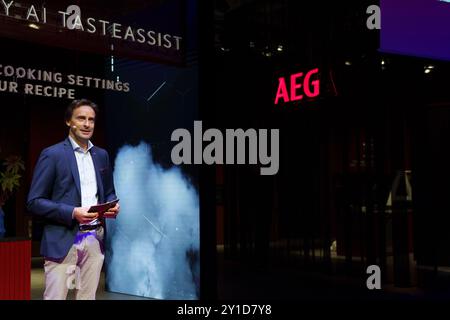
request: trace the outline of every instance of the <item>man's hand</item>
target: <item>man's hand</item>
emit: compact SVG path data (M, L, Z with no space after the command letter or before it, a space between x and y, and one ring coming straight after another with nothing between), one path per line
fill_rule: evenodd
M89 208L83 207L77 207L74 209L74 213L73 215L76 220L81 224L89 223L90 222L99 217L97 212L94 213L90 213L88 212Z
M120 205L118 202L114 207L109 209L109 210L104 213L104 217L111 218L116 218L120 211Z

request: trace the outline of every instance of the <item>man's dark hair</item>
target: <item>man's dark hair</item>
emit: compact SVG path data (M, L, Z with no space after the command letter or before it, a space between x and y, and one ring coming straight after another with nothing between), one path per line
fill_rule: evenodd
M98 106L93 102L89 100L85 99L79 99L71 102L68 106L65 112L65 121L70 121L71 118L73 114L73 111L79 107L84 106L90 106L94 111L97 117L99 110Z

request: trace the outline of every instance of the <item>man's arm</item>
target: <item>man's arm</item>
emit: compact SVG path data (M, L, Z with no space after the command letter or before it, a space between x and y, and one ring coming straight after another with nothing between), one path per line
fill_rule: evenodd
M45 149L41 154L35 168L31 186L27 201L27 209L34 214L41 216L56 222L71 226L73 221L72 213L76 207L62 203L58 203L54 201L50 200L53 190L53 186L56 175L56 169L55 162L50 155L48 149Z

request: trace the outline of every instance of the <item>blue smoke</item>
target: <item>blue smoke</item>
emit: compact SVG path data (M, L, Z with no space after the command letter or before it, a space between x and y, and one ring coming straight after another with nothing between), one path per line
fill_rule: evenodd
M107 289L111 291L161 299L199 299L199 198L196 190L187 180L177 166L166 170L152 160L151 146L142 142L136 147L125 145L119 150L115 163L114 179L117 194L120 199L121 211L116 220L107 219L107 243L106 260L107 272L106 279Z

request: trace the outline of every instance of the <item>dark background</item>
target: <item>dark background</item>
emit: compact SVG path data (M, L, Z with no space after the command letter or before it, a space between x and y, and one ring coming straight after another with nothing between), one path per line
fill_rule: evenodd
M219 1L215 3L214 38L214 62L209 76L214 77L214 99L216 108L207 115L212 127L227 128L280 128L280 170L276 176L259 176L259 170L246 166L222 166L217 168L218 193L217 216L218 244L223 244L223 262L225 266L236 266L247 288L241 295L280 297L301 296L314 297L314 289L327 288L332 296L343 296L344 289L336 289L335 281L350 274L364 297L367 265L380 265L385 284L403 288L446 287L446 275L439 272L440 267L449 266L450 256L446 247L450 240L446 227L449 223L448 216L449 173L445 165L448 161L448 115L450 104L448 72L448 62L378 52L380 31L366 28L367 7L377 2L361 1L357 3L305 3L294 1ZM320 69L321 91L319 98L310 101L273 105L279 77L310 70L316 67ZM412 171L412 202L396 202L393 208L387 208L386 204L395 176L404 169ZM224 276L218 281L224 297L237 295L228 284L227 267L218 266ZM254 272L277 279L259 284L257 279L247 280ZM330 246L337 240L337 253L332 252ZM429 64L435 67L430 73L423 72ZM322 290L317 297L328 296ZM295 287L312 289L303 291Z

